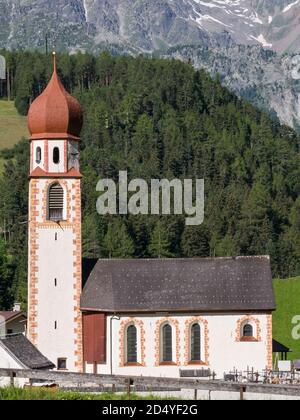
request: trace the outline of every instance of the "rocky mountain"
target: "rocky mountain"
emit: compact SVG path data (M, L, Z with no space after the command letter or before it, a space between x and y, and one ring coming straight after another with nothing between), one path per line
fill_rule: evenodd
M36 48L45 49L46 37L50 48L73 51L79 49L97 52L105 47L115 53L154 53L190 61L197 67L205 68L213 75L220 74L224 84L239 95L244 96L261 108L266 109L278 117L281 121L294 127L300 127L300 56L294 55L300 52L300 0L0 0L0 47L19 48Z
M202 68L209 72L213 77L220 76L223 84L238 95L247 99L258 107L267 111L284 123L300 131L300 56L281 55L271 50L267 50L257 45L252 46L238 45L229 41L225 45L224 36L221 42L214 41L208 46L182 46L169 49L163 56L167 58L171 57L192 63L197 68Z
M45 35L49 34L51 44L59 48L93 48L102 43L114 43L133 50L146 51L182 44L200 44L213 34L221 33L226 29L236 43L257 44L280 51L300 51L300 0L29 0L0 0L0 46L19 47L42 47L45 43Z

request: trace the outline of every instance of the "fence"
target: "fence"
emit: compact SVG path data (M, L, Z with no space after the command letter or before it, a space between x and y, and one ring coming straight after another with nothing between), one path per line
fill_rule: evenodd
M286 385L251 383L242 383L211 380L188 379L176 378L152 377L113 375L98 375L51 371L11 369L0 369L0 377L10 378L11 386L14 386L14 382L16 378L23 379L27 379L31 385L36 381L46 381L54 383L60 386L70 384L78 390L86 390L87 385L93 386L94 391L102 392L104 387L110 387L111 390L120 389L126 390L129 396L132 391L141 388L150 392L154 389L174 390L194 390L195 399L197 399L197 391L221 392L234 392L239 394L242 401L245 393L292 396L293 397L300 397L300 386L296 385Z
M228 374L225 374L224 377L226 381L242 383L244 382L249 383L259 383L277 385L296 385L300 386L300 371L293 369L290 371L275 371L265 370L262 372L258 372L253 369L248 368L247 371L242 372L235 369Z

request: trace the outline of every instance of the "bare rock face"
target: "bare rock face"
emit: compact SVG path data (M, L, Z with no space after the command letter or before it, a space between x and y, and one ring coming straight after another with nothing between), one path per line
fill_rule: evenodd
M179 46L168 50L163 56L173 58L192 63L197 68L202 68L209 72L213 77L221 76L222 84L241 97L245 98L258 107L277 117L281 123L286 124L300 131L300 56L282 55L271 50L267 50L257 45L248 46L229 43L225 47L223 42L219 43L214 40L207 46Z
M122 52L133 54L160 50L162 55L176 57L183 60L191 60L196 67L203 67L212 74L221 74L223 83L238 94L245 97L261 108L265 109L278 116L281 121L296 128L300 126L300 78L291 77L296 52L300 54L300 0L0 0L0 47L19 48L37 48L44 49L47 36L49 48L72 51L79 50L98 51L105 48L117 53Z
M45 37L48 32L53 46L64 48L77 48L94 47L100 43L112 43L124 45L139 51L149 51L181 44L197 44L205 42L206 38L226 30L236 43L253 44L260 44L268 48L272 48L280 52L287 51L300 51L300 0L122 0L0 0L1 19L0 46L21 47L31 46L40 47L44 44Z

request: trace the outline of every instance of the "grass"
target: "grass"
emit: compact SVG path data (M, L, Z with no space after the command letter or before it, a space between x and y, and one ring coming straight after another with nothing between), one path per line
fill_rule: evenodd
M31 388L24 389L18 388L0 388L0 400L103 400L107 401L112 400L129 400L127 394L115 394L111 393L93 394L51 390ZM130 400L160 400L160 398L152 395L141 397L131 393ZM170 400L173 398L169 398Z
M13 147L16 143L20 141L22 137L28 138L29 135L27 127L27 118L19 115L14 105L13 101L0 100L0 151L4 149ZM0 173L2 172L4 164L4 159L0 157Z
M292 336L292 331L295 325L292 324L292 321L295 316L300 316L300 277L284 280L274 280L274 285L277 307L277 309L273 315L273 338L291 349L293 352L288 355L291 360L300 359L300 340L295 340Z
M6 148L10 148L16 144L22 137L28 137L29 133L27 127L27 118L19 115L14 105L14 102L1 100L0 103L0 150Z

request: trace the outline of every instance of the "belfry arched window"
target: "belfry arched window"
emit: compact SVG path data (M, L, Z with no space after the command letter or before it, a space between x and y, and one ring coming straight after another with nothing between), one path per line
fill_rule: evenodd
M200 362L201 360L201 329L199 323L195 323L191 326L190 335L190 354L191 362Z
M36 163L39 164L41 163L42 157L42 152L41 147L37 147L36 150Z
M54 221L58 221L63 220L64 198L64 191L62 187L59 183L54 183L56 184L51 185L49 189L48 196L48 219Z
M126 341L127 348L127 358L126 362L129 363L137 363L138 356L137 353L137 329L134 325L130 325L127 329L127 343Z
M53 152L53 163L55 164L59 164L60 162L60 151L58 147L54 147Z

